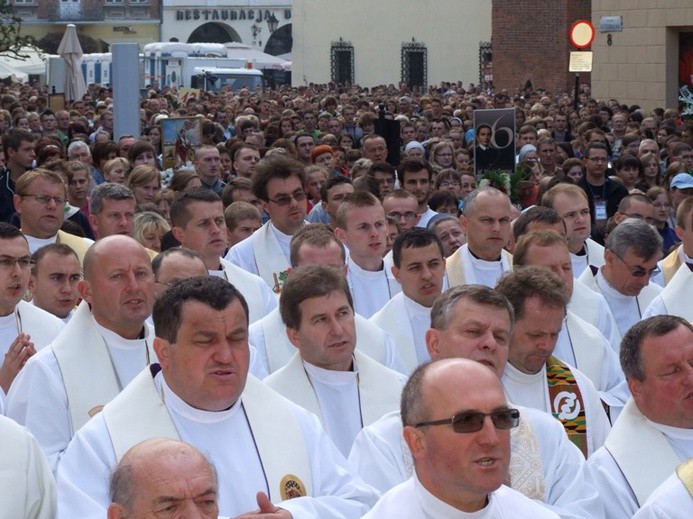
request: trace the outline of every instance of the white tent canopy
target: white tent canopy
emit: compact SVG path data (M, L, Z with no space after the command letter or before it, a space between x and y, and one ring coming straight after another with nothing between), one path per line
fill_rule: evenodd
M0 79L5 79L10 78L16 82L26 82L28 79L28 74L17 69L1 61L0 62Z
M18 58L11 55L0 55L0 62L10 66L14 69L18 70L27 74L36 75L40 75L45 74L45 71L47 55L37 48L27 46L20 49L20 54L28 57L25 59Z
M224 44L227 49L227 57L234 59L243 59L247 61L252 61L255 69L268 69L285 70L288 62L283 59L260 51L243 44L234 42Z

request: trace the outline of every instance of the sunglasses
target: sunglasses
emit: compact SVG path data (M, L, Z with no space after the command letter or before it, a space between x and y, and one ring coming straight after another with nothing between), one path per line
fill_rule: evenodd
M501 430L508 430L517 427L519 424L520 413L518 409L505 409L487 413L477 412L471 411L458 413L447 419L419 423L414 426L417 428L426 426L445 425L452 425L454 433L471 433L479 431L483 428L484 422L486 416L490 417L495 428Z

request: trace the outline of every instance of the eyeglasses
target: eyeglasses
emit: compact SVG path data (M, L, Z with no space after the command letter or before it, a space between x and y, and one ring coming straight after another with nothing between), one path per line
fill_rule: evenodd
M388 213L388 216L394 218L398 220L403 218L406 220L411 220L417 217L417 213L409 211L404 213L396 212L392 212Z
M443 181L441 182L440 182L439 186L443 188L456 187L461 187L461 186L460 182L452 181Z
M0 268L4 270L9 270L13 269L15 265L19 265L22 270L26 270L32 266L34 262L32 261L30 256L25 256L17 258L9 256L0 256Z
M272 202L279 206L286 206L291 203L292 199L298 202L304 201L308 195L302 190L298 190L290 195L280 195L274 199L268 198L268 201Z
M633 277L641 278L646 277L650 277L659 273L660 271L659 267L655 267L649 270L646 270L638 266L634 267L629 265L626 261L612 250L610 251L620 260L621 260L628 269Z
M489 413L475 412L471 411L458 413L447 419L419 423L414 426L417 428L426 426L445 425L452 425L454 433L471 433L479 431L483 428L484 422L486 416L490 417L495 428L501 430L508 430L519 426L520 411L516 409L505 409Z
M57 206L63 206L66 202L65 198L61 197L45 195L38 195L29 194L25 195L21 195L22 198L27 198L25 197L33 198L39 203L43 205L49 205L50 201L54 201Z

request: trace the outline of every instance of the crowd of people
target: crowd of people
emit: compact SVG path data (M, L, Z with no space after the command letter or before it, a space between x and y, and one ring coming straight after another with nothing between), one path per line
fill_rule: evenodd
M1 518L229 517L322 518L453 517L464 511L479 517L643 518L692 516L693 504L693 307L688 302L693 273L693 125L672 108L648 111L613 100L594 100L584 84L579 98L532 89L493 92L446 82L418 93L403 85L368 88L330 84L252 92L203 92L181 104L175 90L151 88L140 104L140 135L114 135L111 90L92 84L84 98L52 111L44 91L30 85L4 86L0 94L0 437ZM163 120L178 117L199 118L201 144L174 170L164 170ZM493 170L498 155L493 126L475 120L489 108L515 112L515 171Z

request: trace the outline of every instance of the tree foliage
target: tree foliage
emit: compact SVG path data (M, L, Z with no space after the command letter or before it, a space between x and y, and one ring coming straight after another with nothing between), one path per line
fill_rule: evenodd
M31 36L21 35L21 18L15 15L14 7L9 4L7 0L0 0L0 55L8 55L19 58L29 58L21 52L22 47L34 45L34 40Z
M65 32L51 32L37 41L36 44L43 52L50 54L58 54L58 48ZM77 33L78 39L82 48L83 53L93 53L106 52L105 45L101 40L97 40L87 35Z

